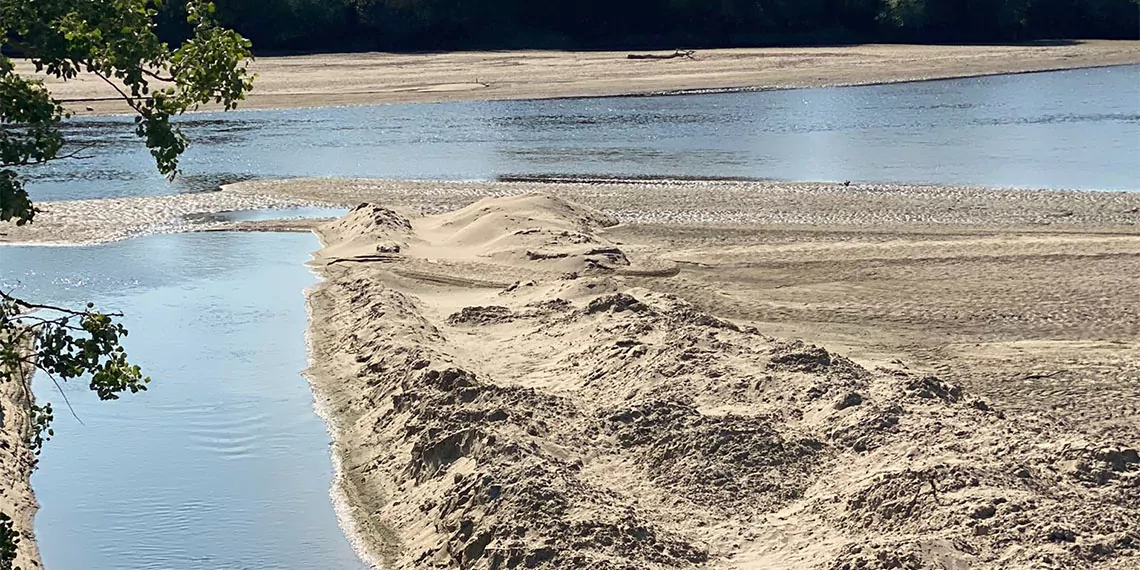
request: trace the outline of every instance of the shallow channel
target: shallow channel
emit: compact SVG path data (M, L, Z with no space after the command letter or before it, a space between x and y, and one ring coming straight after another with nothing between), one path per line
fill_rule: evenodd
M314 413L312 394L300 373L306 366L304 290L317 281L304 264L319 245L309 234L198 233L154 236L89 247L0 247L0 286L39 301L77 305L90 298L100 309L122 311L131 334L125 341L130 355L154 379L149 391L114 402L98 402L80 381L63 387L83 424L71 416L54 386L42 375L36 376L36 397L54 402L56 437L48 443L32 483L41 506L35 526L45 566L52 570L205 570L232 569L364 568L338 526L329 492L333 475L325 423Z

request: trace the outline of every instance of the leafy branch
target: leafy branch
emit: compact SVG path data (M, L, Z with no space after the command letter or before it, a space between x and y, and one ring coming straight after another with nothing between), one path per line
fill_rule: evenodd
M178 160L189 142L171 118L212 103L231 111L252 87L250 42L236 33L215 24L213 4L206 0L184 0L186 19L194 32L175 49L159 39L155 19L166 0L3 0L0 4L0 49L15 45L40 73L66 81L88 72L104 80L135 113L135 134L144 141L160 172L171 179L178 174ZM116 400L121 394L145 391L150 380L130 361L120 341L129 333L119 321L121 314L98 312L92 304L76 309L23 300L0 290L0 382L19 382L26 388L26 373L37 369L52 380L70 410L71 406L61 384L84 377L100 400ZM20 226L34 222L37 211L19 175L19 168L61 159L80 158L89 145L65 153L62 121L69 116L59 99L52 96L41 80L19 76L12 60L0 52L0 224L10 222ZM31 427L25 441L35 457L52 434L52 404L32 405L29 392ZM0 570L11 569L19 541L8 516L0 513Z

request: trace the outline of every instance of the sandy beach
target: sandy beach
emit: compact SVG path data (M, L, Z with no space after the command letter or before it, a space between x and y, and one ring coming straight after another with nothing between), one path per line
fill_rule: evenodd
M311 385L333 431L347 526L366 555L386 568L464 567L635 568L1132 568L1140 554L1140 294L1132 281L1140 271L1140 194L917 186L742 182L481 183L315 179L242 182L217 192L184 196L46 204L37 230L5 228L9 242L96 242L171 230L317 231L325 246L312 263L325 279L310 295ZM349 216L335 221L223 223L206 214L229 209L302 205L353 206ZM97 210L100 224L76 223Z
M447 185L375 183L340 182L345 193L364 200L406 192L399 208L368 203L317 230L326 245L314 262L326 279L310 296L313 387L330 420L355 530L372 559L387 568L1130 568L1140 554L1140 456L1140 348L1137 292L1127 284L1140 261L1140 229L1128 194L1043 193L1039 211L1022 211L1017 192L952 189L953 202L926 188L747 187L745 195L778 194L783 211L737 202L738 212L688 211L670 198L698 191L661 185L639 193L628 186L480 185L487 193L434 209ZM326 182L278 183L286 195L305 195ZM652 212L666 211L690 221L655 222Z
M1140 63L1140 41L1106 41L1102 40L1015 46L952 46L868 45L841 47L730 49L698 50L692 59L628 60L629 52L584 52L530 51L405 54L364 53L258 58L251 67L258 75L254 90L241 109L260 109L402 103L600 96L736 89L775 89L884 83ZM78 115L127 113L128 109L116 100L114 90L94 76L82 75L71 81L47 80L48 88ZM30 74L35 70L25 61L16 70Z

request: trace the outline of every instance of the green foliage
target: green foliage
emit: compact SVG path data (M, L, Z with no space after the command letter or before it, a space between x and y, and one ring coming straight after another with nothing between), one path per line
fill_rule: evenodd
M185 32L175 48L158 35L159 11L173 9L158 0L3 0L0 4L0 50L15 50L32 61L38 72L67 81L83 73L92 74L109 84L135 113L135 132L149 149L160 172L170 177L177 175L179 158L189 142L171 118L209 103L232 110L253 85L246 63L250 57L250 43L241 35L216 23L214 5L206 0L184 0L174 10L184 19ZM31 303L0 291L0 382L24 381L24 372L36 368L56 383L89 377L89 387L101 400L117 400L121 394L144 391L149 380L129 359L120 341L129 333L116 319L122 315L98 312L91 303L81 310ZM0 222L34 223L36 210L20 179L21 168L76 156L62 153L66 144L60 127L67 114L39 80L19 76L11 58L0 52ZM25 442L35 457L53 432L50 426L55 415L51 403L30 406L32 430ZM8 517L0 513L0 570L11 568L18 541Z
M403 50L535 48L566 48L699 47L866 41L953 42L1000 42L1050 38L1140 38L1140 0L548 0L544 2L504 0L217 0L219 20L254 40L259 49L270 51Z
M54 436L54 430L50 427L51 423L54 419L54 411L50 403L45 403L43 406L34 404L30 407L31 429L26 437L25 444L27 448L35 457L39 456L47 440Z
M13 562L17 554L20 537L13 527L13 520L6 514L0 512L0 570L21 570L13 566Z
M145 391L150 378L143 376L139 366L130 364L120 340L129 332L113 319L122 315L97 312L90 302L82 311L31 303L0 292L0 382L23 381L23 372L34 367L56 382L89 377L89 387L102 400L116 400L121 393ZM53 409L49 403L31 408L32 423L35 429L30 441L32 452L38 453L45 440L53 434L49 426L53 418Z

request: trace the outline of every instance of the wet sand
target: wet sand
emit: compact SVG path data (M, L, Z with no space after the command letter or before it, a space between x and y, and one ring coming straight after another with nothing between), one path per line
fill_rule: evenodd
M776 89L885 83L1140 63L1140 41L1086 41L1051 45L979 46L866 45L843 47L730 49L699 50L693 59L682 58L662 61L626 59L629 52L587 52L531 51L406 54L363 53L258 58L251 67L259 75L254 91L241 107L245 109L294 108L376 104L628 95L691 91L749 89ZM115 92L96 77L82 75L70 82L48 81L49 89L79 115L125 113L129 110L115 100ZM22 62L17 70L30 74L31 66Z

